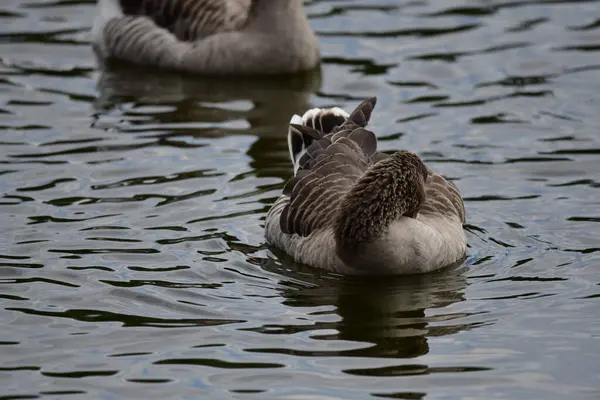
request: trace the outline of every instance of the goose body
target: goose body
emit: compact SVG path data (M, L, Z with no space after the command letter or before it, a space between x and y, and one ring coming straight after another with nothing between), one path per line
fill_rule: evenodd
M378 152L375 134L365 129L376 101L372 98L365 101L350 115L340 109L310 110L302 117L293 116L288 134L288 144L295 174L287 183L280 198L273 205L266 216L265 235L268 243L282 250L299 262L330 271L350 275L381 275L425 273L439 269L461 260L465 256L467 243L462 225L465 218L464 204L456 186L426 167L415 154L402 150L391 155Z
M294 73L314 69L320 62L318 41L310 26L301 0L98 0L97 14L92 29L93 46L98 56L103 59L115 59L174 70L211 75L262 75Z

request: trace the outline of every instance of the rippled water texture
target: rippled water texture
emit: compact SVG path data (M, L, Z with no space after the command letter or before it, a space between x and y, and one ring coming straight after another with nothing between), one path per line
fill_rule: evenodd
M0 7L0 325L0 395L1 399L58 398L364 399L369 398L422 399L598 399L600 393L600 1L473 1L312 0L305 5L323 46L322 74L282 80L218 82L122 67L100 70L89 47L89 29L95 10L92 0L2 0ZM315 106L354 107L364 96L380 97L372 125L384 150L409 149L417 152L432 167L457 183L467 201L469 257L461 267L426 276L382 280L346 279L298 265L265 247L262 224L267 210L291 173L284 133L291 114Z

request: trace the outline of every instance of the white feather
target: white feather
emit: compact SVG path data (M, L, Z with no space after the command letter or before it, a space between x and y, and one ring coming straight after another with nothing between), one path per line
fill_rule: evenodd
M336 116L341 116L347 119L350 115L345 111L338 107L334 107L329 109L324 109L316 108L310 109L304 113L301 119L303 125L308 125L308 121L312 121L314 127L314 120L322 115L330 113Z
M290 124L317 126L315 120L319 119L328 114L332 114L336 116L341 116L347 119L350 115L345 111L338 107L332 107L334 108L326 109L316 108L310 109L304 113L302 117L297 115L293 115L290 121ZM292 146L292 140L293 132L291 126L288 131L288 147L293 167L294 177L301 166L297 162L306 152L305 146L303 146L301 151L294 153Z
M291 119L290 122L290 124L298 124L298 125L303 123L303 118L296 114L294 114Z
M119 0L98 0L96 16L94 20L91 32L92 38L92 42L96 45L98 50L102 53L104 53L104 29L106 25L111 19L123 16L123 13L120 5Z
M292 145L292 138L293 134L291 125L288 129L288 138L287 136L288 144L288 148L290 155L290 159L292 163L293 167L294 175L295 175L298 169L297 161L302 154L295 158ZM298 115L294 114L290 120L290 124L302 125L303 123L302 117Z

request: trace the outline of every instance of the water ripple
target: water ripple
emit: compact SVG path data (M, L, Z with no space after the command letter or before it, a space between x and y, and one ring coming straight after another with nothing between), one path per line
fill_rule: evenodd
M333 0L306 1L305 7L320 40L323 62L320 71L275 79L211 79L120 64L97 65L89 41L96 3L89 0L7 0L0 5L0 201L0 263L1 335L0 398L162 398L172 397L224 399L347 398L547 398L597 398L598 308L600 273L598 190L600 183L598 89L600 66L597 61L600 1L532 0L451 1ZM313 107L354 107L364 96L379 96L371 126L385 152L408 148L458 186L467 203L468 254L463 263L427 276L380 279L346 278L298 264L264 243L264 216L291 173L285 135L291 115Z

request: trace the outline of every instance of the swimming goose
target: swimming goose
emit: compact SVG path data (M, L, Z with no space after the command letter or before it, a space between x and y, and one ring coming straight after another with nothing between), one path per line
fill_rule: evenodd
M462 259L466 252L466 237L462 226L465 216L464 204L456 186L426 167L416 154L402 150L390 155L376 151L377 141L374 133L365 129L376 102L374 97L361 103L350 115L340 109L310 110L301 117L293 116L288 133L288 145L295 174L284 187L282 196L273 204L266 217L265 234L268 243L282 250L301 263L348 275L380 275L424 273L442 268Z
M175 70L212 75L263 75L292 73L314 69L320 62L318 41L310 26L301 0L98 0L98 9L92 30L93 47L101 59L116 59Z

